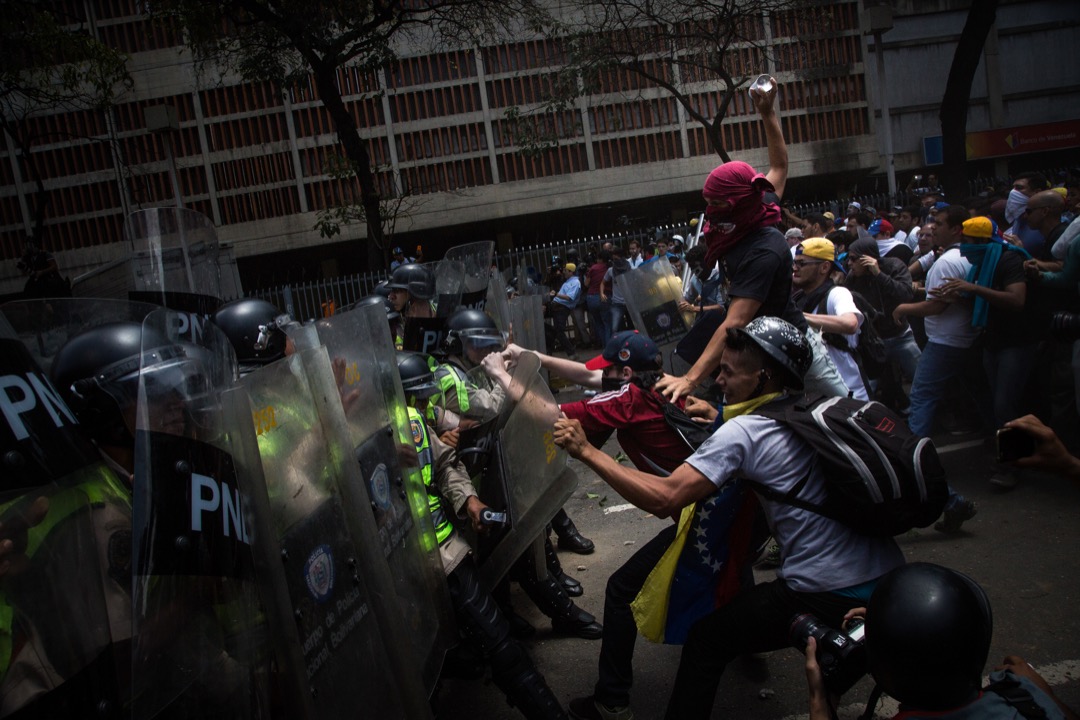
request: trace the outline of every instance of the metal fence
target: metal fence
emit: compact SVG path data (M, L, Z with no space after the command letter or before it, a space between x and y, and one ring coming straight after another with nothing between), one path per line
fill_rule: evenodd
M542 278L554 262L564 262L575 253L581 263L606 241L626 247L634 239L644 246L666 236L675 235L686 236L692 232L691 225L684 223L661 225L646 229L635 229L571 239L560 243L545 243L517 248L496 255L494 263L507 279L514 278L523 266ZM372 293L379 282L387 278L389 273L378 271L249 291L250 296L265 299L296 318L306 320L326 316ZM864 207L872 207L881 212L897 207L920 203L917 194L900 192L894 196L884 193L862 194L843 199L785 205L796 215L802 217L810 213L830 211L840 218L851 201L857 201ZM1004 178L979 178L969 182L970 196L976 196L988 186L1009 181Z

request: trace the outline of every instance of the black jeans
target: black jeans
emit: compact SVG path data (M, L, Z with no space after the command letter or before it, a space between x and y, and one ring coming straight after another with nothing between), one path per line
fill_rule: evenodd
M789 632L792 617L799 613L812 613L828 626L840 629L844 615L849 609L865 605L862 601L832 593L802 593L793 591L780 579L744 591L726 605L696 623L691 630L684 646L666 715L669 720L707 720L710 716L720 678L728 662L746 653L762 652L790 647Z
M608 706L628 706L632 680L632 660L638 632L630 605L640 591L650 573L675 538L676 526L673 522L648 542L611 575L607 583L604 609L602 642L598 664L598 679L594 691L595 700Z
M570 308L553 301L548 306L548 313L553 322L553 336L554 344L558 344L568 356L572 357L575 353L575 347L570 341L566 333L567 321L572 311Z

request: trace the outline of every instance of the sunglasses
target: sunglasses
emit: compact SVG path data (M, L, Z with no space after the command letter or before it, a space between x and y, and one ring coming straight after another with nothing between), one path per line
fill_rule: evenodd
M1025 208L1023 214L1028 215L1040 209L1046 209L1046 206L1038 206L1034 207L1029 207Z
M821 264L827 261L821 260L812 261L810 260L794 260L793 265L801 269L807 266Z

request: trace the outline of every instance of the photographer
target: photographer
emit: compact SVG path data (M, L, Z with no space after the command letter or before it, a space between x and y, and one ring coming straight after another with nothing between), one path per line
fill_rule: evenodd
M895 569L880 580L867 607L854 609L845 616L845 621L865 615L865 645L869 671L878 685L870 701L876 705L878 689L901 702L901 711L895 719L912 720L931 717L941 720L1046 718L1073 720L1079 716L1058 700L1045 680L1026 661L1010 654L990 676L990 684L983 688L980 679L988 656L992 633L992 616L989 602L981 587L965 575L934 564L913 563ZM809 689L810 720L828 720L835 716L823 680L815 639L811 637L806 646L806 670Z

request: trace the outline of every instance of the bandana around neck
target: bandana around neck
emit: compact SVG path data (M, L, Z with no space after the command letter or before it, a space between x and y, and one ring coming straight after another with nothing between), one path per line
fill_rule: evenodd
M704 233L707 246L706 265L712 266L742 239L758 228L778 223L781 217L779 208L775 204L762 202L762 192L774 190L772 184L762 175L745 162L733 161L717 167L708 175L703 190L703 196L707 199L726 200L731 206L728 210L706 209L707 222Z

